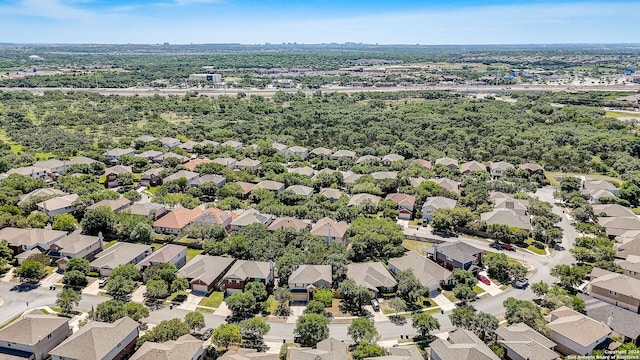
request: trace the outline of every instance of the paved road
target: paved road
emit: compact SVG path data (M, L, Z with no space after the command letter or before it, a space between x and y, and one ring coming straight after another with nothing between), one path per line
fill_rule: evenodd
M328 93L339 92L344 93L367 92L384 92L427 91L449 91L461 93L484 93L482 94L521 92L544 92L551 91L555 92L572 91L600 91L633 92L640 90L640 84L627 84L625 85L590 85L578 86L556 85L512 85L508 86L492 85L478 85L468 86L464 85L444 86L427 86L423 85L390 87L343 87L337 86L323 87L319 89L275 89L271 88L263 89L213 89L191 88L153 88L143 87L119 88L0 88L0 91L26 91L40 95L47 91L61 91L66 92L70 91L89 92L105 95L140 96L167 96L174 95L178 96L196 92L200 95L213 96L229 95L234 96L239 93L250 95L272 96L277 92L284 92L293 93L302 92L309 95L319 90Z
M4 300L0 314L0 325L27 310L26 302L29 301L29 308L41 306L54 305L57 291L52 291L39 287L25 291L18 291L17 283L0 282L0 295ZM575 260L569 251L555 251L551 256L543 256L521 251L504 253L509 257L532 265L535 269L529 278L531 283L540 281L553 282L557 280L548 273L553 266L563 263L573 263ZM509 288L498 295L476 301L473 305L477 310L490 313L497 316L502 316L504 312L502 301L511 296L526 300L532 300L534 296L530 289L521 290ZM376 324L382 340L398 339L401 334L416 335L415 331L411 326L411 322L409 318L405 324L396 324L389 321L377 322ZM267 336L267 340L281 341L284 336L289 342L292 338L295 324L271 321L271 330ZM158 310L151 311L150 316L143 320L150 323L156 323L178 317L182 319L188 311L176 308L172 309L165 307ZM563 246L569 250L578 235L560 208L554 205L553 211L562 216L562 221L559 225L564 231ZM84 294L81 302L77 309L86 312L109 298L103 296ZM347 330L348 324L335 323L329 325L331 336L338 338L347 338ZM536 194L540 199L554 204L553 187L547 187L538 190ZM225 322L225 318L208 313L204 313L207 326L214 328ZM470 238L460 237L459 239L487 251L496 251L489 247L489 242ZM442 332L453 328L446 314L436 313L432 315L440 321Z

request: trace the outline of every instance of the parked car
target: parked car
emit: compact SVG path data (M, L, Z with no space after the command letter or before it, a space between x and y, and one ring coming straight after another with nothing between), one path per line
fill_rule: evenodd
M513 285L515 288L522 289L526 288L529 284L528 279L524 278L520 279L519 279L514 282Z
M478 280L487 285L490 285L491 283L489 279L486 276L482 275L478 275Z
M513 245L509 244L502 244L503 249L510 251L514 251L515 253L516 249Z
M441 230L435 229L433 231L432 229L432 234L437 235L443 237L449 237L449 232Z
M101 278L98 280L98 284L99 288L103 288L106 284L107 282L107 278Z
M489 245L490 247L495 249L498 250L502 250L504 249L502 245L502 244L495 242L494 242Z
M205 341L211 337L213 330L212 328L208 328L204 330L201 336L201 340Z
M449 231L449 236L453 237L457 237L455 238L459 237L459 234L456 232L452 232L454 231L450 232Z
M371 299L371 304L374 311L380 311L380 308L379 303L377 299Z

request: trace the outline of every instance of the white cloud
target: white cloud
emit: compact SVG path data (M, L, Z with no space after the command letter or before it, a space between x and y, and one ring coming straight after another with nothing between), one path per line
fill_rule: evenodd
M12 5L4 5L0 6L0 13L31 16L50 18L64 19L77 18L82 16L86 16L91 14L90 12L73 6L68 2L60 0L22 0L14 2Z

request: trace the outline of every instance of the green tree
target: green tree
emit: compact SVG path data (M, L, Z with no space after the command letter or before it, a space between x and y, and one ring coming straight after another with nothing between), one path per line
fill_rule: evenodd
M449 317L453 326L458 327L464 328L470 330L474 327L475 314L473 309L470 306L466 305L462 306L456 308L452 310L452 312Z
M461 284L457 285L453 288L453 293L455 297L463 302L466 302L475 299L476 295L475 291L470 287L465 285L459 285Z
M380 346L374 343L363 342L358 343L356 347L351 353L353 359L359 360L369 358L381 357L386 355L386 350Z
M56 305L61 308L63 313L68 314L72 312L74 306L78 306L82 296L70 288L64 288L61 292L57 294Z
M447 231L451 230L454 224L453 219L448 209L435 209L431 214L432 218L429 222L434 229L440 230Z
M112 209L107 206L99 206L94 209L88 210L85 214L81 222L81 224L84 233L94 236L101 232L105 235L115 233L116 216Z
M173 340L174 341L180 337L189 333L189 328L184 322L179 319L173 319L169 320L163 320L145 334L139 338L138 345L140 345L147 341L157 342L160 343Z
M240 322L241 335L243 342L248 343L250 347L255 348L261 348L264 344L264 336L268 333L270 329L270 325L263 319L254 317L254 318L247 319Z
M281 287L276 290L274 294L274 297L278 304L275 315L280 316L289 316L290 312L289 304L293 297L291 292L286 288Z
M498 328L499 324L498 319L494 316L490 314L483 312L479 312L474 315L473 327L472 331L481 339L486 340L490 334L492 334Z
M121 276L130 279L134 281L138 281L141 277L140 272L136 269L134 265L130 264L126 264L124 265L120 265L116 266L110 274L109 277L114 277Z
M312 313L326 315L325 304L317 300L312 300L308 302L306 307L303 314L307 314Z
M69 271L65 271L62 281L62 283L73 288L81 288L87 285L87 280L85 274L77 270L73 270Z
M130 234L129 239L132 242L136 243L149 244L153 241L154 237L154 233L153 229L149 224L145 223L137 223L134 227Z
M431 331L439 329L440 325L438 320L432 316L426 313L417 313L412 316L412 326L417 330L421 337L426 339Z
M348 329L348 335L352 338L354 342L358 343L364 341L370 343L375 342L379 338L379 334L375 326L373 319L367 318L355 318L352 322Z
M51 229L64 231L69 232L74 231L77 225L77 221L73 215L69 214L61 214L55 216Z
M233 294L226 299L226 303L229 309L233 314L234 316L241 317L249 317L257 312L257 304L256 299L252 293L248 292L238 292Z
M329 337L328 321L325 316L318 314L307 314L299 317L295 327L294 332L298 337L299 341L302 346L314 346L319 342Z
M453 273L453 276L455 284L460 285L469 286L467 287L472 287L477 284L477 279L476 279L471 271L460 269L454 269L452 273Z
M503 302L505 310L505 318L509 324L513 324L522 322L526 324L537 331L542 331L545 325L545 320L539 308L533 303L529 301L516 299L516 298L510 297Z
M358 315L363 314L363 307L371 300L371 295L368 289L362 286L357 285L353 280L348 279L339 284L337 291L344 296L341 305L345 312L347 312Z
M174 280L171 284L171 286L170 291L173 293L177 292L184 291L189 287L189 283L187 279L183 277L179 277Z
M192 312L187 313L184 320L187 326L190 330L191 332L198 331L206 326L204 316L202 313L196 311L192 311Z
M37 260L30 258L24 260L20 266L15 269L15 275L20 278L24 282L36 282L43 278L46 274L46 269L43 263Z
M107 300L97 305L96 309L89 314L92 319L97 321L113 323L115 321L125 316L124 303L120 301L114 300Z
M120 275L112 276L112 274L108 277L106 286L107 288L107 293L111 296L116 300L124 301L128 299L129 295L134 291L135 287L135 282L129 278Z
M418 279L416 278L411 269L407 269L398 272L396 277L398 281L397 296L404 300L406 304L408 304L413 307L421 297L429 293L429 289L422 285Z
M540 282L535 283L531 285L531 289L534 294L539 297L541 297L547 294L549 290L549 288L548 284L541 280Z
M333 295L332 291L329 289L317 289L314 294L314 300L321 302L325 307L328 307L332 305Z
M394 309L396 313L395 314L396 318L398 316L398 312L405 311L407 308L406 302L400 298L399 297L395 297L387 301L387 305L388 304L390 308Z
M155 280L147 281L146 290L144 296L150 300L153 301L158 299L162 299L166 298L169 294L169 288L166 282L160 279Z
M222 324L214 330L211 337L212 341L216 346L224 348L228 348L232 344L239 344L242 340L241 329L238 325L232 324Z
M67 263L65 267L65 272L76 271L80 271L83 275L87 275L89 273L90 269L89 261L87 259L81 258L71 258Z
M559 278L561 285L566 289L570 289L578 285L587 278L587 273L583 267L573 266L566 264L560 264L553 267L550 272L551 275Z
M44 228L47 224L49 220L48 216L45 214L39 211L34 211L27 216L27 222L31 228Z
M133 320L138 321L143 318L149 317L149 309L142 304L133 302L128 302L123 305L124 314Z
M247 284L246 285L244 291L252 294L256 301L257 302L262 302L266 300L268 296L268 291L267 293L266 286L261 282L251 282Z

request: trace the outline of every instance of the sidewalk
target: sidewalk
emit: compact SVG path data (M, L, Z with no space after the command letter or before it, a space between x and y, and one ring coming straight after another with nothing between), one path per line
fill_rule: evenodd
M2 276L2 278L0 278L0 281L9 282L10 282L13 277L13 272L14 268L11 268L7 273Z
M49 275L40 281L40 286L46 288L50 287L48 286L54 285L62 281L63 276L64 275L56 272L53 272L53 273Z
M99 281L94 281L91 283L82 290L83 295L84 294L93 295L99 295L99 293L101 290L99 287Z
M229 309L226 304L227 303L223 301L220 305L216 311L215 309L214 315L219 316L228 316L232 315L232 313Z

